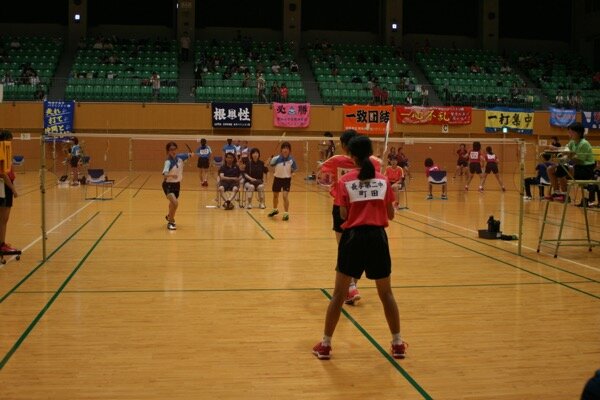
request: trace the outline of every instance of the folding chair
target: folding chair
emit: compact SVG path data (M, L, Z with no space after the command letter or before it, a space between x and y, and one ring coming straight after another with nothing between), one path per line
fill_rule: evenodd
M84 194L86 200L109 200L113 198L113 187L115 180L108 180L103 169L88 169L87 171L85 191L85 196ZM88 189L91 185L95 187L95 197L88 197ZM110 197L104 197L107 188L109 189ZM98 194L100 188L100 197Z

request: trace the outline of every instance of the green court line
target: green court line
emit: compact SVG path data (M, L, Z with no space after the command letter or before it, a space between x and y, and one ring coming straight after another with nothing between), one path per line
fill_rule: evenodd
M344 308L342 308L342 313L365 337L392 365L421 395L424 399L431 400L433 399L409 374L405 369L401 367L395 359L385 350L382 347ZM321 288L321 291L330 301L332 297L327 290Z
M135 178L131 179L127 185L121 189L121 191L115 196L114 197L115 199L125 190L136 180L142 175L137 175Z
M79 262L74 269L38 314L11 348L0 362L0 372L12 356L17 350L51 306L78 271L100 242L120 217L122 214L122 210L114 219L111 223Z
M145 185L152 175L149 175L143 183L138 189L136 192L132 197L135 198L137 195L141 190L144 185Z
M228 289L126 289L104 290L66 290L62 293L75 294L96 294L135 293L190 293L233 292L274 292L297 291L309 291L320 290L324 288L318 288L304 287L306 288L250 288ZM462 284L436 285L406 285L392 286L393 289L397 289L450 288L485 287L511 287L539 285L553 285L556 283L550 282L526 282L524 283L516 283ZM53 291L19 291L15 294L42 294L53 293ZM574 281L570 282L562 282L569 284L590 284L595 283L588 281ZM376 290L376 287L362 285L360 290ZM333 290L333 288L326 288L324 289Z
M256 218L248 211L245 212L256 222L263 232L265 232L271 239L275 239L271 234Z
M403 215L402 217L409 220L446 232L454 233L455 235L468 240L473 241L479 244L484 245L503 252L508 253L512 255L516 255L515 253L503 248L497 247L485 242L480 241L474 238L468 236L453 232L444 228L424 222ZM535 259L528 256L521 255L521 257L525 259L547 267L553 269L576 276L576 277L589 280L598 283L599 281L589 277L549 264L544 261L540 261ZM438 238L443 238L440 236L432 236ZM400 224L399 222L395 221L393 222ZM423 232L418 230L416 231Z
M31 190L21 194L22 193L19 193L19 197L22 197L26 195L31 193L38 192L40 191L39 187L35 189L33 189ZM45 189L49 189L55 186L59 186L58 185L55 181L54 183L51 183L50 186L45 185Z
M446 239L439 237L427 232L420 230L409 225L392 220L396 224L409 228L450 244L468 251L496 261L500 263L522 271L568 288L572 290L600 300L600 296L592 294L560 282L558 281L540 274L515 265L501 259L473 249L467 246L464 246ZM441 230L445 230L434 226L425 223L425 225L433 227ZM582 276L578 276L584 279L589 279L589 278ZM483 243L476 241L479 243L484 244ZM577 276L577 274L572 274Z
M0 305L4 301L17 289L48 261L68 242L76 235L93 219L101 212L98 211L92 216L83 224L66 239L55 249L46 257L46 260L42 261L32 270L20 281L2 297L0 299Z

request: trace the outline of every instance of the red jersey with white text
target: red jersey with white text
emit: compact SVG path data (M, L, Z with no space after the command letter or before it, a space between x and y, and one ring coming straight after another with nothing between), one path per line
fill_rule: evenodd
M358 179L359 169L354 169L339 179L337 193L335 200L335 205L346 207L347 211L347 216L346 220L342 225L343 230L358 226L374 226L387 227L388 223L387 204L395 202L395 197L389 181L383 174L376 172L375 177L372 179L362 181Z
M494 163L498 163L499 161L498 156L497 158L496 154L490 154L486 153L485 155L485 159L487 164Z
M480 151L471 150L469 153L469 162L472 164L481 164L481 155Z
M458 160L459 162L464 161L468 161L469 157L468 156L469 152L465 149L458 149L456 152L458 156Z
M321 166L321 170L323 173L330 174L332 183L330 191L331 196L335 198L339 179L347 173L358 168L352 159L352 158L346 155L335 155L324 161ZM378 158L371 156L370 159L376 171L380 171L381 167L381 164Z

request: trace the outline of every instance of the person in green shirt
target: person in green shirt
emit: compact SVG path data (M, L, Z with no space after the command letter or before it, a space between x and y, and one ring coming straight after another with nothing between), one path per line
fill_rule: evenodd
M585 130L581 123L572 123L568 129L569 135L571 139L567 145L567 147L571 152L569 156L573 165L573 178L576 180L592 180L594 176L594 169L596 163L591 144L584 138L584 134ZM564 182L560 182L561 187L566 185L566 177L561 177L560 180L564 180ZM577 206L583 206L584 199Z

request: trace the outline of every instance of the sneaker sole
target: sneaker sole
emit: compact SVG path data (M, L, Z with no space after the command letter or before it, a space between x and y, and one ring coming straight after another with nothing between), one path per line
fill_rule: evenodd
M392 354L393 358L398 359L404 359L406 358L406 354Z
M343 302L348 305L353 305L361 299L361 296L359 295L357 295L352 298L353 299L348 299Z
M330 354L326 355L325 354L321 354L315 351L313 351L313 353L318 359L323 360L329 360L331 356Z

